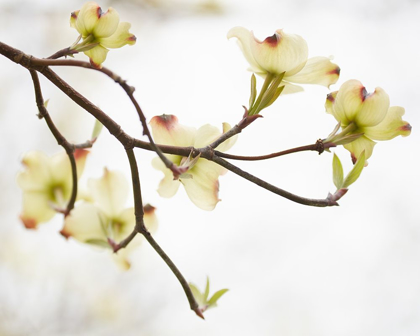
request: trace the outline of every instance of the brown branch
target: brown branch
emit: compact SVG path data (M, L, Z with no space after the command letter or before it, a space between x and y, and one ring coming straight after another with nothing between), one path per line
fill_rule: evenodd
M309 206L322 207L334 206L339 204L335 200L330 198L320 199L311 199L302 197L289 192L275 186L247 172L217 156L210 157L206 155L201 157L203 157L214 162L238 175L259 186L278 195L297 203Z
M135 108L138 115L143 128L143 135L146 135L150 143L152 148L157 154L164 163L167 168L171 169L175 177L179 176L182 173L176 165L166 157L160 149L155 143L149 130L145 116L139 104L135 98L134 95L135 88L127 84L126 80L124 80L119 76L109 69L104 67L98 69L98 68L93 67L90 63L82 61L74 60L63 60L41 59L34 58L30 61L35 65L44 66L72 66L81 67L101 72L109 77L121 86L128 96Z
M333 143L329 142L325 143L320 139L318 139L315 144L303 146L298 147L278 152L265 155L255 156L242 156L225 153L219 151L215 151L214 154L218 156L218 157L235 160L250 161L256 161L269 159L282 156L289 154L301 152L306 151L317 151L320 155L325 151L323 150L337 146Z
M143 235L152 247L164 261L179 281L186 295L190 305L190 307L194 312L201 317L204 317L198 313L198 304L193 295L188 283L182 274L173 262L153 238L144 223L144 212L141 193L140 180L137 163L133 149L126 150L130 165L133 187L135 210L136 224L135 231ZM126 240L134 239L135 234L132 233ZM121 242L125 244L125 241Z
M69 158L71 166L72 174L72 191L71 196L65 211L63 212L66 217L74 207L77 195L77 180L78 182L77 173L77 168L74 154L75 146L68 142L64 136L62 135L53 122L45 106L41 88L39 80L37 73L33 70L29 70L33 81L36 100L36 102L39 112L40 117L44 118L51 132L57 141L59 145L64 148Z

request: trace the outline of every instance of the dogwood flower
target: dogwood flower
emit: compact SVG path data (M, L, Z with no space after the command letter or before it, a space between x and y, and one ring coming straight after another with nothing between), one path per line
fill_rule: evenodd
M308 58L308 47L306 42L301 36L292 34L286 34L280 29L263 41L258 40L252 32L242 27L234 27L227 34L227 38L237 37L239 46L250 66L249 70L263 77L280 75L284 72L284 76L280 84L285 86L282 93L291 93L303 91L303 88L291 83L304 84L319 84L327 87L337 82L340 72L340 68L327 57L318 57Z
M374 145L377 143L373 140L389 140L399 135L404 136L408 136L411 132L411 125L401 119L405 112L404 108L397 106L390 107L389 95L382 89L377 87L373 93L367 93L366 88L357 80L349 80L342 85L339 90L328 94L325 106L327 113L332 114L340 124L343 131L341 134L345 135L358 134L363 134L355 140L343 146L350 151L354 163L364 150L367 160L372 154Z
M152 164L154 168L160 170L164 173L164 177L161 181L158 188L158 192L160 196L168 198L173 197L182 183L189 198L195 205L204 210L213 210L218 202L219 183L218 179L220 175L224 174L226 170L213 162L204 159L196 158L192 159L176 155L166 155L176 166L183 166L188 168L187 172L180 175L179 179L174 180L172 171L165 166L162 161L158 158L153 159ZM201 148L208 145L218 138L221 134L217 128L208 124L197 129L179 124L176 116L172 115L154 116L150 122L154 139L158 144ZM218 146L216 150L225 151L232 147L236 140L236 137L229 139ZM231 128L229 124L223 122L223 132L227 132Z
M56 214L56 210L65 208L71 196L72 190L72 174L71 165L68 156L64 151L50 157L43 153L38 151L33 151L26 153L22 160L25 170L19 173L17 177L18 185L23 189L23 209L20 218L27 229L35 229L39 223L43 223L48 221ZM83 171L88 151L81 149L77 149L74 154L76 161L78 179Z
M64 226L61 233L66 238L71 237L81 242L107 248L111 248L112 243L118 243L127 237L134 229L136 222L133 207L126 208L125 205L129 190L129 185L124 175L120 172L105 169L102 177L98 179L89 179L88 185L92 198L92 202L84 202L78 203L70 215L65 218ZM141 243L141 238L138 234L128 245L127 247L118 251L114 256L115 260L122 268L127 269L131 266L128 258L129 254ZM157 221L154 207L148 205L144 207L144 222L149 231L154 232L157 227Z
M88 2L83 5L81 9L71 13L70 22L70 26L76 29L84 41L72 47L73 50L82 51L90 58L92 65L99 67L105 60L109 50L106 48L120 48L127 44L132 45L136 43L136 37L128 31L132 24L125 22L119 22L119 14L111 6L105 14L96 2Z

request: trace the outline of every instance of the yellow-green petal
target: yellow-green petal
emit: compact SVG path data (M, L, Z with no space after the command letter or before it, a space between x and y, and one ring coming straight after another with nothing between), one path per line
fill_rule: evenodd
M381 122L385 118L388 111L390 102L388 94L382 89L378 87L373 93L367 95L359 111L354 119L359 127L368 127L375 126Z
M360 81L356 80L348 80L341 86L336 96L333 110L333 114L337 121L338 121L345 125L354 120L356 116L361 108L366 96L366 90Z
M172 115L162 115L153 117L150 122L153 137L156 143L165 145L184 146L193 146L195 136L197 131L195 128L189 127L179 124L177 116Z
M98 45L93 48L84 52L90 59L90 61L94 66L99 67L105 61L108 51L108 50L100 45Z
M385 118L378 125L371 127L365 127L364 129L365 135L374 140L389 140L399 135L404 136L404 137L410 135L411 131L411 126L407 121L402 120L402 116L404 115L405 111L404 107L394 106L390 107Z
M26 223L34 223L34 228L40 223L47 222L53 218L56 213L54 209L50 206L50 200L47 193L43 192L36 192L28 191L23 193L23 203L22 212L20 218L27 228L28 227Z
M78 14L75 24L77 30L83 37L87 37L88 35L92 34L94 28L101 14L101 9L97 3L93 2L88 2L83 5Z
M100 38L99 40L100 44L106 48L120 48L125 45L127 44L132 45L136 43L136 37L128 31L131 27L131 23L123 22L118 25L118 27L114 33L110 36L105 38Z
M107 12L101 14L93 29L92 33L97 39L109 37L115 33L119 24L119 14L111 6Z
M345 148L350 151L352 158L353 163L357 162L356 161L360 156L363 151L365 151L365 160L369 159L372 154L374 146L377 144L373 141L365 136L361 136L361 137L354 141L350 143L344 145Z

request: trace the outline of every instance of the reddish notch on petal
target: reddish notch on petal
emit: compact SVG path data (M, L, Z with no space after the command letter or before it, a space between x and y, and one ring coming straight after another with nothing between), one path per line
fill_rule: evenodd
M328 74L335 75L333 74L340 75L340 73L341 69L337 66L336 68L326 73Z
M98 6L97 11L97 15L98 19L101 18L102 14L103 16L103 12L101 8L101 7Z
M71 16L73 19L77 19L78 15L77 16L76 12L72 12L71 15Z
M146 204L143 209L146 215L147 214L152 213L154 212L156 208L153 206L149 204Z
M365 87L361 87L360 92L361 98L363 102L366 98L367 98L369 94L368 94L366 89Z
M174 115L168 115L164 114L160 116L156 116L152 118L151 123L152 121L154 122L158 125L163 126L167 129L170 130L174 125L178 123L178 118Z
M327 95L327 100L333 103L335 102L335 99L332 93L328 94Z
M263 42L264 43L266 43L273 47L277 46L278 42L280 41L280 37L279 35L275 33L275 34L266 38Z
M37 225L37 221L35 219L31 218L26 218L22 216L20 216L20 218L22 222L26 229L36 229Z
M406 123L406 124L400 127L399 130L403 131L407 131L411 132L412 128L412 126L408 123Z

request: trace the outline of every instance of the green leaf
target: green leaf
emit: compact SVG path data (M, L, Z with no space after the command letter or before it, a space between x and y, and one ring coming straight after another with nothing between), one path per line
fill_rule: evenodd
M194 284L190 283L189 282L189 286L192 292L194 297L199 305L202 305L205 301L203 300L203 296L200 291Z
M48 99L44 101L44 107L47 108L48 104L50 100L51 99Z
M271 99L265 107L268 107L274 103L282 92L284 88L284 86L283 84L280 88L279 86Z
M254 74L252 74L251 79L251 92L249 102L249 109L251 109L253 104L254 104L257 94L256 85L256 78Z
M343 184L343 168L340 160L338 156L334 153L333 160L333 180L335 187L336 185L337 190L341 188Z
M101 123L96 119L95 121L94 128L92 134L91 139L96 139L99 135L101 132L103 128L103 124Z
M203 299L206 303L208 298L210 286L209 283L209 277L207 277L207 279L205 291L203 295Z
M208 302L209 308L213 306L213 307L217 305L217 301L230 289L222 289L218 291L210 298L210 300Z
M258 107L258 111L260 111L272 104L278 97L283 89L282 88L279 92L279 86L284 76L284 72L274 78L276 79L270 84L270 86L262 98L261 102Z
M353 168L350 172L346 177L343 183L342 188L347 188L356 181L359 177L365 165L366 160L365 157L365 151L363 151Z

